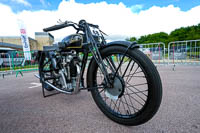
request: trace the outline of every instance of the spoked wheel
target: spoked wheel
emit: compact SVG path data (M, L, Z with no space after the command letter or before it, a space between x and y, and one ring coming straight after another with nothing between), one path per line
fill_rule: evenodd
M160 105L162 96L162 86L159 74L157 70L149 58L137 49L131 50L128 51L124 58L122 58L127 48L119 46L111 46L102 50L101 53L104 63L109 74L109 79L112 83L112 87L105 87L97 89L93 89L91 92L94 100L102 112L111 119L116 122L121 124L128 125L137 125L142 124L149 120L154 116L158 109ZM105 83L105 78L103 74L95 61L93 60L90 65L88 72L88 86L91 87L100 86ZM119 70L117 75L114 79L114 74L119 65L122 60L122 64Z

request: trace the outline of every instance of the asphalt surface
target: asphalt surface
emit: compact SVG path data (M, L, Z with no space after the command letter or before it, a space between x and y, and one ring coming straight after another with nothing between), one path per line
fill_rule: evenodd
M106 117L98 108L95 104L90 93L86 91L83 91L76 95L72 95L58 94L47 98L43 98L39 81L33 75L37 72L25 73L23 77L19 75L16 79L15 75L5 77L0 79L0 133L66 133L70 132L77 133L75 132L84 133L92 133L96 132L101 133L144 133L199 133L200 131L200 67L192 67L188 66L184 67L176 67L175 71L172 71L172 67L166 66L158 67L158 68L163 84L163 97L161 106L157 114L148 122L142 125L134 127L129 127L117 124Z

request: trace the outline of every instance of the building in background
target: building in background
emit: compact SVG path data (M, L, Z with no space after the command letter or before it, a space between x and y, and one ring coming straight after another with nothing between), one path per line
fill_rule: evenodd
M47 46L52 45L54 41L54 37L49 33L43 32L35 32L35 39L29 37L30 50L32 51L35 50L43 50L43 46ZM0 36L0 47L6 48L10 48L21 51L23 50L22 46L21 37L19 36Z
M54 41L54 37L49 33L45 32L36 32L35 35L35 39L37 43L37 49L42 50L43 50L43 46L47 46L52 45Z

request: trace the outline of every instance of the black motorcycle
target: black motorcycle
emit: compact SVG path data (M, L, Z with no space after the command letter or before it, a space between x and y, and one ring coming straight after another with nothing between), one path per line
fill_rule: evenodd
M57 25L43 29L45 32L52 31L71 26L78 31L75 33L66 37L60 42L51 46L44 46L42 51L37 52L37 57L39 64L39 74L37 76L42 84L43 92L55 90L67 94L76 94L82 90L86 90L90 91L95 102L101 111L110 119L120 124L133 126L145 123L153 117L157 111L160 105L162 97L162 83L158 71L150 59L138 49L140 45L126 41L116 41L107 43L104 37L105 33L100 30L98 25L88 23L84 20L80 20L78 24L70 21L66 21ZM85 86L84 77L86 78L87 87ZM85 68L87 71L87 75L85 76L84 75Z

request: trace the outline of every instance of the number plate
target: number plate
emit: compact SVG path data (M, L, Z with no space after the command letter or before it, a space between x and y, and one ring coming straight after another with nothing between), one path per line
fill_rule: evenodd
M97 36L101 36L101 33L99 29L98 28L90 27L90 29L92 33L92 35Z

